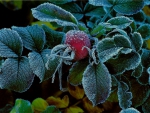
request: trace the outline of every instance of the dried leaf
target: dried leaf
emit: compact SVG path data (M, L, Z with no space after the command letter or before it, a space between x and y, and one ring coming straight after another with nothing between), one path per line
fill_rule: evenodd
M78 86L73 86L69 84L68 85L70 95L78 100L78 99L82 99L84 95L84 90Z
M93 112L91 113L101 113L105 110L104 109L97 106L93 107L93 106L92 102L89 101L87 97L86 96L83 100L83 106L89 113Z
M64 110L66 111L63 113L84 113L84 112L80 107L76 106L72 106L70 107Z
M47 101L49 105L54 105L58 108L64 108L68 107L69 103L69 99L68 95L65 95L62 99L58 97L55 97L51 96L46 99L46 101Z

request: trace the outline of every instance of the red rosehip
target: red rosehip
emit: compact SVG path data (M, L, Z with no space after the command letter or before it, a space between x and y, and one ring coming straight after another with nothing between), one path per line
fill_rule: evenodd
M87 57L88 53L88 50L86 48L82 48L85 46L89 48L91 48L91 45L90 40L87 34L82 31L76 30L71 30L67 32L66 35L65 44L68 44L75 53L75 58L73 59L77 61L78 60L85 59L83 58Z

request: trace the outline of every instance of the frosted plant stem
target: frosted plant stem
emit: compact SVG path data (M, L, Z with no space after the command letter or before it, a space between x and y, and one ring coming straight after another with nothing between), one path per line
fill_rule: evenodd
M110 12L107 12L101 20L101 22L105 22L106 19L112 11L113 9L113 7L111 7L112 8L108 11Z
M61 60L54 73L52 76L52 83L54 83L55 76L57 71L58 71L62 64L62 58Z
M67 91L67 88L63 88L62 85L62 66L61 64L58 70L59 74L59 82L60 90L64 92Z

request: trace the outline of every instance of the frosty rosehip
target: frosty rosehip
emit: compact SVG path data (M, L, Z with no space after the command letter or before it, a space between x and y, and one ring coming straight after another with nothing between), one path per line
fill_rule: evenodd
M85 58L85 56L86 58L88 54L88 50L85 48L83 47L85 46L89 48L91 48L91 45L90 40L87 34L82 31L78 30L71 30L67 32L66 35L65 44L68 44L75 53L75 57L74 60L80 60Z

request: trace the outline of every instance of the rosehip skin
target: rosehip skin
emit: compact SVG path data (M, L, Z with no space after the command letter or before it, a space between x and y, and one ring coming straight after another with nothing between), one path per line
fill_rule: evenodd
M90 40L87 34L82 31L76 30L71 30L67 32L66 35L65 44L68 44L75 53L75 57L74 59L75 61L83 59L86 57L87 57L88 53L88 51L85 47L83 50L84 45L85 46L89 48L91 48L91 45Z

